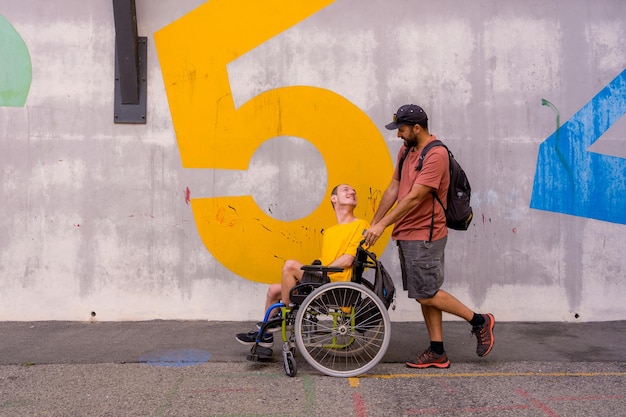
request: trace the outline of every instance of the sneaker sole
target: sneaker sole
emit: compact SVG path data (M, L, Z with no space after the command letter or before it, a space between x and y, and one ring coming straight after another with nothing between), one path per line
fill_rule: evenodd
M493 332L493 330L495 326L495 319L493 315L494 314L489 313L485 315L488 316L490 320L490 324L489 328L490 338L491 342L489 347L481 356L480 354L477 356L483 357L488 355L491 351L493 347L495 340Z
M422 369L428 368L431 367L435 367L441 369L449 368L450 366L450 360L446 361L448 362L440 363L417 364L406 362L405 361L406 366L411 368Z
M273 346L273 341L271 342L259 342L258 345L262 347L268 348L272 348ZM252 346L256 343L254 342L249 342L243 341L235 337L235 340L241 344L247 346Z

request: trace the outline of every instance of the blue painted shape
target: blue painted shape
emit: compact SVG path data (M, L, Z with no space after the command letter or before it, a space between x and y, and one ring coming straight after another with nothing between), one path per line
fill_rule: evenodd
M626 69L540 145L530 208L561 213L621 224L626 224L626 159L618 157L590 152L586 150L626 113Z
M211 357L211 353L207 351L198 349L178 349L174 350L170 350L150 352L142 356L138 361L153 366L172 367L178 367L193 366L207 362Z

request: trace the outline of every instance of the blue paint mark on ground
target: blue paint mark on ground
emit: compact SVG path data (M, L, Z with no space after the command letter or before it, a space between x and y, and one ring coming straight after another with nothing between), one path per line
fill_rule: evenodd
M153 366L172 367L181 367L198 365L209 361L211 357L211 353L207 351L198 349L177 349L173 350L167 350L150 352L142 356L138 361Z

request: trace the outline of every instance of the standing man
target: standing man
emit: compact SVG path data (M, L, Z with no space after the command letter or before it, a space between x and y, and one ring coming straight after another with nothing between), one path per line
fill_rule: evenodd
M436 192L441 201L447 206L447 193L450 181L448 150L441 146L433 147L424 158L421 171L416 170L422 149L437 137L429 133L427 115L421 107L411 104L399 107L392 121L384 127L390 130L398 129L397 136L405 141L398 154L398 162L390 184L384 193L379 207L373 218L372 224L365 234L365 243L372 246L388 226L394 224L392 238L397 241L404 285L409 297L419 302L430 339L430 346L418 356L407 359L406 366L414 368L425 368L429 367L448 368L450 362L444 350L442 328L442 312L453 314L466 320L472 325L472 332L477 338L477 356L485 356L491 351L494 341L494 315L475 313L450 294L441 289L444 279L444 253L448 235L445 213L440 204L435 204L431 192ZM399 161L406 155L401 165Z

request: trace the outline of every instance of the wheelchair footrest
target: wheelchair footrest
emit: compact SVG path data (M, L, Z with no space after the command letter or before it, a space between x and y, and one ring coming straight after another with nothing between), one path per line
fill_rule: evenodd
M252 361L267 361L271 359L273 352L271 348L267 348L257 345L252 348L250 353L247 356L247 360Z

